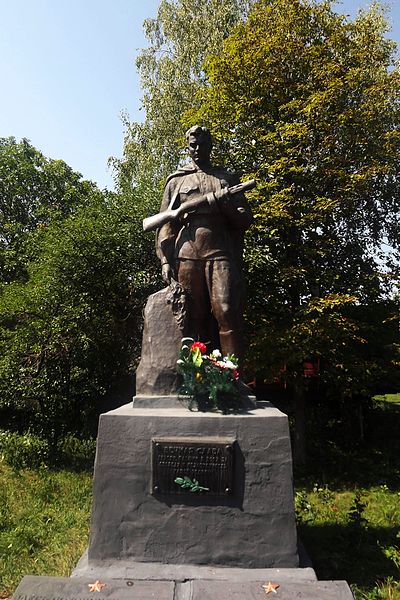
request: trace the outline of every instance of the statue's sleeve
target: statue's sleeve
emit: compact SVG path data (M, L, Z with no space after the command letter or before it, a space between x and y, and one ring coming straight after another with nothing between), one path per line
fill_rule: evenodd
M161 228L157 230L156 237L156 253L162 264L170 264L173 268L175 260L175 243L178 230L177 225L171 222L162 226ZM160 212L167 210L176 191L176 181L172 179L166 184L160 209Z
M253 220L251 209L244 193L238 193L229 197L226 201L221 203L221 210L233 227L244 231L249 228ZM229 188L239 183L239 177L234 173L230 173L228 178Z

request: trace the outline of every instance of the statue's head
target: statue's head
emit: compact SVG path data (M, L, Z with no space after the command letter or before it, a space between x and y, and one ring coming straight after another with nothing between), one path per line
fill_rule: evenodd
M210 156L213 144L211 134L207 128L196 125L186 131L186 137L189 153L193 161L199 166L208 164L210 161Z

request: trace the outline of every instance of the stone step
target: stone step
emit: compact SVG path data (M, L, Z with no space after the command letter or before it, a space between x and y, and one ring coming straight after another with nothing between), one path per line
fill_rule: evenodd
M254 569L209 565L175 564L152 563L129 560L110 560L88 561L88 554L86 550L78 562L72 573L71 577L88 577L94 580L99 578L149 580L167 580L182 581L202 579L207 580L216 580L236 582L271 580L279 579L284 580L292 579L296 581L311 580L317 580L314 569L307 564L307 568L266 568Z
M262 600L269 597L279 600L355 600L346 581L322 581L299 579L279 577L279 572L274 580L240 581L197 579L191 579L184 581L147 579L119 579L80 577L51 577L29 576L24 577L14 594L11 600L205 600ZM268 587L268 583L274 584Z
M96 586L96 580L89 578L48 577L44 576L25 576L12 596L12 600L142 600L174 600L175 590L176 585L174 581L150 581L114 579L99 579Z

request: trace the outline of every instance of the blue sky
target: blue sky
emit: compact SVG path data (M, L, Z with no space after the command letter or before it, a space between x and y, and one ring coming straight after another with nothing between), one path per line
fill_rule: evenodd
M143 19L156 16L159 0L5 0L0 0L0 78L2 91L0 95L0 137L14 136L18 139L26 137L49 158L61 158L85 177L94 181L101 187L113 188L112 176L106 165L109 155L121 156L123 143L123 128L120 118L121 111L127 111L133 120L143 119L140 109L141 90L134 62L138 52L146 43L142 29ZM400 0L393 0L390 14L394 27L390 36L400 42ZM366 0L345 0L337 5L341 13L354 15L359 7L368 6Z

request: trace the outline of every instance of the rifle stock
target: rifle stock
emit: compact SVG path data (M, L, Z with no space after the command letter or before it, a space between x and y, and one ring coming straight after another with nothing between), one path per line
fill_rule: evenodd
M212 192L204 196L195 200L189 201L181 205L177 208L164 211L152 216L148 217L143 220L143 229L145 232L155 230L176 219L183 213L193 212L202 205L206 204L211 200L210 195L217 199L216 193ZM255 180L249 180L228 188L230 196L232 195L252 189L256 186Z

